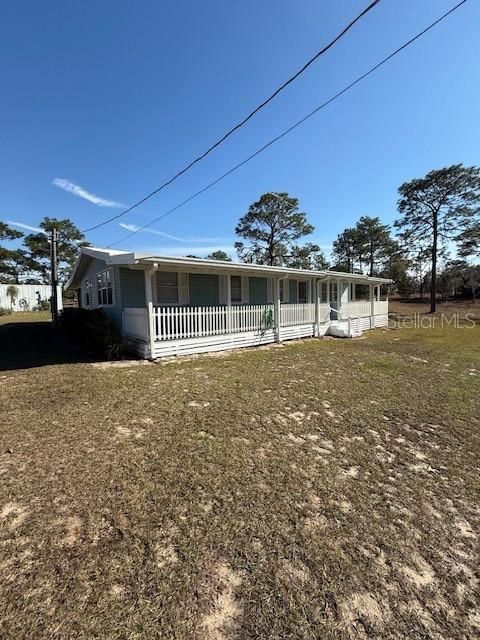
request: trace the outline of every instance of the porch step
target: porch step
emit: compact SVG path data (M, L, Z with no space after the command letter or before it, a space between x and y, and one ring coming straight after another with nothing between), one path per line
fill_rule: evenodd
M327 335L331 335L335 337L348 338L359 337L362 335L362 331L360 327L360 320L357 318L350 320L350 330L348 320L337 320L331 321L330 325L327 331Z

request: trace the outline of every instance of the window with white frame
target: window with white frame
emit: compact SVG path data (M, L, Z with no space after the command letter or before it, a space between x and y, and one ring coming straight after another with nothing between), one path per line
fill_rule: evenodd
M242 303L242 281L241 276L235 275L231 275L231 303Z
M112 273L110 269L101 272L96 275L97 285L97 301L99 306L107 306L113 304L113 294Z
M163 305L172 304L178 304L179 300L178 289L178 274L175 272L165 272L157 271L156 288L156 292L157 304Z
M91 279L87 278L84 281L84 296L85 306L89 308L92 303L92 293L91 289L92 285L90 280Z

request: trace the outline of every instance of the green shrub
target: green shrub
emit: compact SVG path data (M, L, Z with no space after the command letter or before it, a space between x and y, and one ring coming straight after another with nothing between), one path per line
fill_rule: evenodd
M4 316L9 315L13 312L11 311L13 310L1 307L0 308L0 316Z
M62 311L61 319L63 328L70 339L86 352L95 356L110 359L117 359L123 356L124 350L121 335L118 329L111 319L101 309L89 310L81 308L67 308Z
M36 307L36 310L41 311L49 311L51 310L50 301L46 299L41 299Z

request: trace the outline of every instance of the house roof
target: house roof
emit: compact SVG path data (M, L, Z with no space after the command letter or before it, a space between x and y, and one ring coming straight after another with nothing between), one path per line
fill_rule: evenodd
M225 273L232 272L246 272L258 275L269 276L276 275L282 277L335 278L362 283L377 284L390 284L393 280L383 278L371 277L360 274L356 274L327 270L310 270L235 262L214 260L203 258L193 258L153 255L148 253L122 251L92 247L80 247L78 258L69 280L66 285L66 289L78 287L87 263L94 259L98 259L109 265L139 266L144 265L145 268L172 267L187 268L196 271L212 271Z

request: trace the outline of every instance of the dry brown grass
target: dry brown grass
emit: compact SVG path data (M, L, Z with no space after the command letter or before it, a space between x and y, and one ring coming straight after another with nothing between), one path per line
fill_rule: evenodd
M460 318L471 317L480 321L480 301L473 302L469 300L459 300L457 301L438 302L437 307L436 315L444 314L450 316L457 313ZM430 313L430 302L411 301L392 299L389 303L389 310L392 315L399 315L400 317L417 314L422 315L426 315Z
M377 330L358 340L308 340L268 350L247 350L214 358L200 358L143 367L122 368L69 364L8 371L0 376L0 638L15 639L226 639L472 638L480 636L479 604L480 468L480 326L471 329L415 330Z

